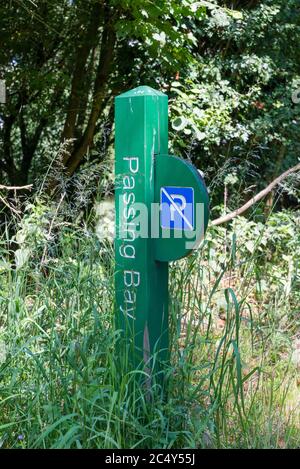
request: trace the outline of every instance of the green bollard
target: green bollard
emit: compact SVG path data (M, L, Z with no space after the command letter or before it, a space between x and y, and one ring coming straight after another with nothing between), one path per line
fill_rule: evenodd
M203 236L207 226L209 214L209 201L205 185L197 170L190 164L179 158L168 155L168 99L166 95L145 86L141 86L117 97L115 101L115 188L116 222L115 255L116 327L123 332L119 360L126 360L125 370L145 370L152 380L163 383L165 365L169 359L168 302L168 262L186 256L192 251Z

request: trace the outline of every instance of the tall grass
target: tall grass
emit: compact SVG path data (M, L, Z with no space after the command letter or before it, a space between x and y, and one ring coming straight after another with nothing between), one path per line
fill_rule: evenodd
M259 448L294 447L300 445L296 364L291 361L292 345L299 322L299 271L295 270L290 274L281 267L281 278L271 278L269 273L276 263L272 257L272 246L264 245L263 255L257 236L253 236L246 222L239 221L226 236L228 247L224 253L224 231L211 228L201 248L186 259L171 266L170 289L171 364L165 369L168 379L167 398L163 399L157 387L150 390L151 399L142 385L138 387L134 372L119 373L115 357L119 334L114 329L113 251L110 244L103 245L95 236L92 224L86 225L83 220L65 223L59 217L58 212L45 202L36 201L17 224L16 248L13 253L10 235L2 235L0 252L0 446L7 448L191 448L242 447ZM245 256L245 243L252 241L251 249ZM285 252L295 255L291 245ZM282 278L290 282L288 292Z

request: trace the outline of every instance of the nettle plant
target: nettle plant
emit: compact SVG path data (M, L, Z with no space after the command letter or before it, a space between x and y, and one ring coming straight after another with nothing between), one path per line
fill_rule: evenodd
M24 215L17 225L17 230L13 240L17 245L18 247L15 251L15 265L18 270L24 267L30 262L41 258L44 250L50 240L51 235L50 231L51 219L55 210L53 209L53 214L50 207L37 198L33 203L28 203L25 209Z
M207 248L207 260L216 277L220 274L224 268L235 271L235 277L238 283L250 273L253 281L259 282L259 289L261 293L272 294L276 291L282 291L285 297L299 297L300 275L300 212L283 211L271 214L266 224L249 220L243 217L237 217L233 222L229 230L224 227L211 227L206 236Z

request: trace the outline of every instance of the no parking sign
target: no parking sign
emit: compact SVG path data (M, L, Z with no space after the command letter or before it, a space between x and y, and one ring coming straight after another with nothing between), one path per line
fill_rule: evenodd
M167 229L194 230L194 190L190 187L166 187L161 187L161 227Z

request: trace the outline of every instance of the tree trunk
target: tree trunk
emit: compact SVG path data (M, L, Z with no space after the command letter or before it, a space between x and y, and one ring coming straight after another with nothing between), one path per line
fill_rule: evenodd
M66 158L65 164L69 175L72 175L93 143L94 134L97 121L102 111L106 96L106 88L113 59L114 51L116 40L116 34L112 20L111 11L107 8L105 12L101 45L99 60L94 85L94 92L92 105L87 125L83 134L70 156Z

